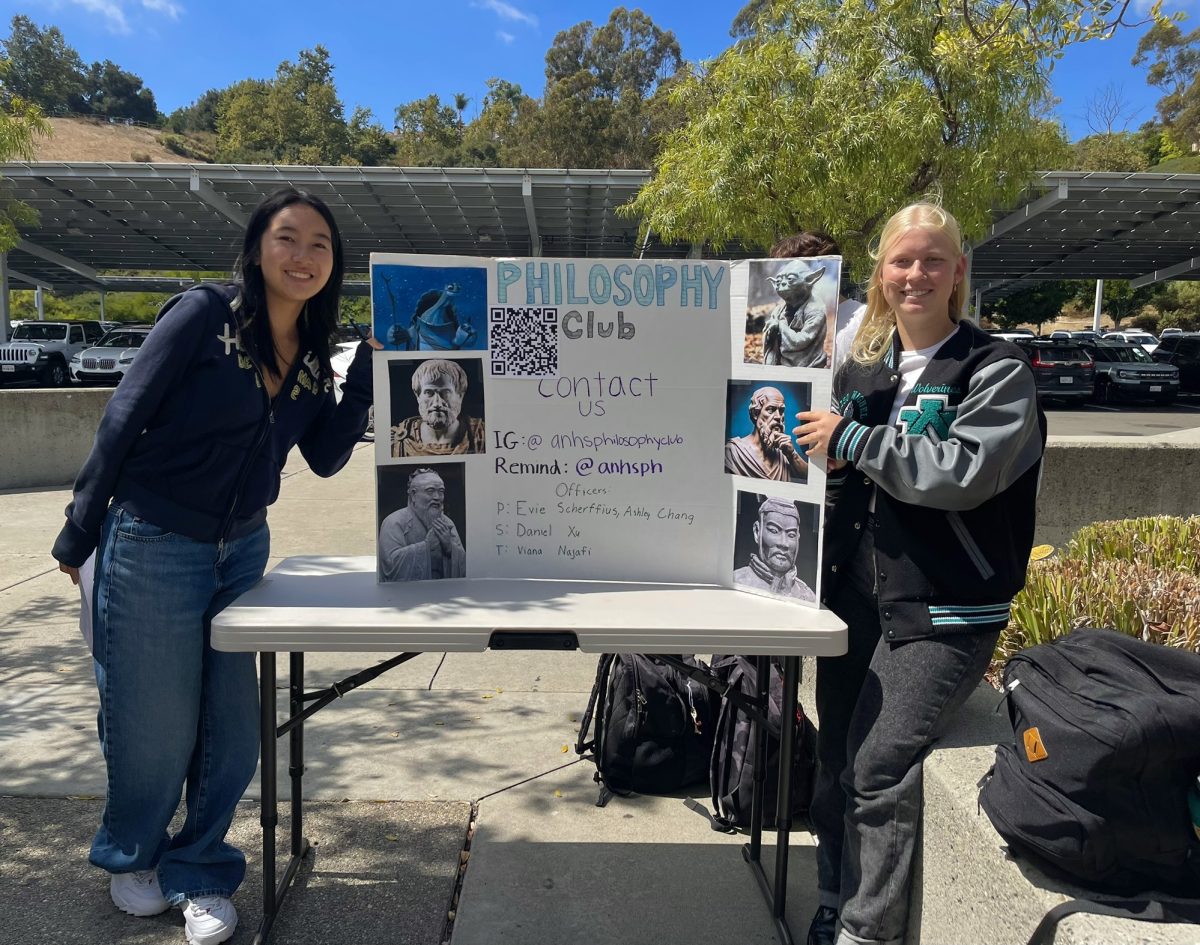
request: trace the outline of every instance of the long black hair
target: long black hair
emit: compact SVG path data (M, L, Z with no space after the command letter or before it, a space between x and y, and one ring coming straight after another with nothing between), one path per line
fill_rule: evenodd
M298 324L301 354L309 350L316 354L324 378L332 378L330 340L337 325L344 266L343 246L338 226L328 206L318 196L286 186L266 197L252 212L244 234L241 253L233 269L240 285L242 323L240 333L242 345L257 364L277 377L280 373L267 310L265 286L261 268L260 244L263 236L275 215L287 207L297 204L307 205L321 215L330 229L333 264L328 281L315 296L306 303Z

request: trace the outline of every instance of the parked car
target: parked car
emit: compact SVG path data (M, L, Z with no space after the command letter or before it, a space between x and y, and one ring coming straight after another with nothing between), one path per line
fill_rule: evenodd
M335 398L340 402L342 394L342 387L348 370L358 346L359 341L335 343L331 355L331 365L334 371L334 386ZM368 426L363 438L367 440L374 440L374 406L370 410Z
M1179 371L1180 390L1200 394L1200 333L1190 332L1170 335L1163 338L1160 344L1153 354L1153 359L1162 364L1174 365Z
M1035 339L1035 335L1031 330L1025 329L1015 329L1011 331L992 331L991 335L996 338L1009 341L1019 341Z
M1159 343L1159 339L1149 332L1133 330L1127 331L1116 331L1105 333L1102 340L1115 341L1137 344L1146 349L1148 353L1152 353Z
M14 330L10 341L0 346L0 382L23 380L37 380L44 386L63 386L70 383L69 362L76 353L99 341L103 334L100 324L94 321L74 322L25 321Z
M1027 353L1034 372L1038 391L1044 400L1083 401L1093 396L1095 381L1095 362L1082 345L1075 342L1066 342L1035 339L1026 339L1015 342Z
M1049 340L1060 341L1068 341L1072 340L1072 336L1070 332L1065 330L1055 330L1050 333Z
M150 331L149 327L123 327L110 330L95 347L88 348L76 354L68 364L72 380L81 383L118 383L133 362L142 344Z
M1094 330L1080 330L1078 331L1073 331L1069 333L1070 340L1081 342L1093 342L1101 340L1101 332Z
M1179 370L1173 366L1157 363L1140 345L1104 341L1096 343L1084 343L1084 348L1095 361L1095 399L1105 402L1116 399L1148 399L1160 403L1170 403L1176 399L1179 391Z
M1180 328L1165 328L1160 331L1160 342L1162 337L1174 334L1182 334L1183 330Z

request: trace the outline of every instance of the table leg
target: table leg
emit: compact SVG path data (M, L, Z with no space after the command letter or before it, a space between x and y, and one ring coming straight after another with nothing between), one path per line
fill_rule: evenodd
M276 884L276 829L278 821L277 748L279 729L276 724L276 669L274 653L263 652L261 656L260 678L262 782L263 870L263 917L252 945L262 945L267 941L284 899L309 847L309 843L303 835L302 789L303 765L303 720L291 728L289 734L289 772L291 784L291 855L282 878ZM289 699L290 717L296 718L303 706L304 653L290 653Z
M291 781L291 853L293 858L301 857L307 852L308 842L303 833L303 799L302 780L304 772L304 729L302 724L292 729L289 735L289 773ZM289 718L297 718L304 706L304 652L291 652L290 660Z
M785 915L786 907L788 862L791 821L791 785L795 760L794 747L796 734L800 657L789 656L784 659L780 757L776 825L775 889L772 906L773 915L784 942L790 942L790 932L787 928Z
M800 664L800 657L792 656L783 659L783 691L778 778L777 783L775 873L773 884L767 877L760 858L762 796L765 792L765 783L759 784L758 779L765 770L768 749L766 724L761 722L751 734L756 740L756 760L761 759L756 772L751 842L742 848L744 857L749 864L770 910L781 945L793 945L794 940L786 918L786 890L791 819L790 803ZM770 658L760 657L756 660L759 697L765 718L768 706L770 673Z
M260 818L263 836L262 846L263 915L253 945L261 945L269 933L277 911L275 891L275 828L277 823L276 740L276 668L274 652L263 651L260 655L260 719L261 785Z
M761 859L761 845L766 778L766 763L769 733L764 721L769 715L770 656L759 656L755 658L756 674L756 703L761 713L761 719L752 720L750 737L754 740L754 750L757 763L754 769L751 813L750 840L746 857L749 862L758 863Z

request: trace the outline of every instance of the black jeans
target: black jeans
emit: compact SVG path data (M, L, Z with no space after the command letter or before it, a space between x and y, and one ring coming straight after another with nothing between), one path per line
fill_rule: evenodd
M874 583L873 521L869 524L829 606L848 626L848 654L817 660L818 767L811 816L819 843L817 851L819 902L839 910L843 942L893 943L903 940L907 926L912 864L921 809L923 756L983 676L999 634L995 632L956 634L892 644L882 639Z

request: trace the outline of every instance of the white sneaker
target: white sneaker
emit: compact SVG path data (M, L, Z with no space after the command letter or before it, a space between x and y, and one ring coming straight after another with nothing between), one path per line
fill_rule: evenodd
M156 870L147 870L127 873L111 874L110 885L110 893L113 903L124 912L137 917L147 917L159 915L171 907L161 892Z
M217 896L204 896L187 902L183 911L185 923L186 941L192 945L217 945L229 939L237 928L238 918L236 910L229 898Z

